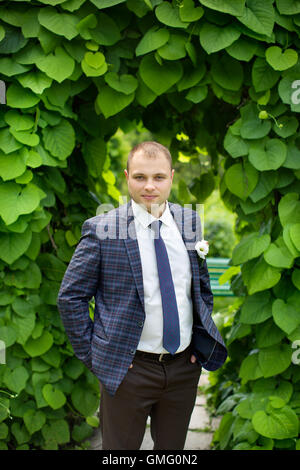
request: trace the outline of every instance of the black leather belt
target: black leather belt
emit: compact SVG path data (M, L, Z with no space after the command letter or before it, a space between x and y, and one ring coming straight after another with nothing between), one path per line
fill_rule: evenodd
M187 350L181 351L183 352L176 353L173 355L169 353L165 353L159 354L151 353L138 350L137 350L135 354L138 358L139 357L157 362L166 362L174 360L182 356L183 356L186 351Z

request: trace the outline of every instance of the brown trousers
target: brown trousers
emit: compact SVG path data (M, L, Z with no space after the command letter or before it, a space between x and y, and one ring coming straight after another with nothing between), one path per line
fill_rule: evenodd
M183 354L171 361L165 362L159 362L135 356L133 366L129 370L114 396L109 395L101 386L100 419L103 450L139 450L143 440L148 416L151 416L151 435L154 442L154 450L180 450L184 449L185 442L191 415L194 407L201 370L200 365L190 363L191 352L189 347Z

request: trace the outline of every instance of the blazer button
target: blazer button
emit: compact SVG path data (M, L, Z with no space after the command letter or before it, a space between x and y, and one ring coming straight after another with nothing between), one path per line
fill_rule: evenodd
M142 321L138 322L138 326L141 327L145 326L144 325L144 323L145 322Z
M130 352L130 354L134 355L135 354L135 350L133 349L131 349Z

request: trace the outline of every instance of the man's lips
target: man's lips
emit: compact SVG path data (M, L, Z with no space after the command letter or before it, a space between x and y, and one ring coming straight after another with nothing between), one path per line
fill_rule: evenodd
M142 195L142 197L148 199L152 199L158 196L156 195Z

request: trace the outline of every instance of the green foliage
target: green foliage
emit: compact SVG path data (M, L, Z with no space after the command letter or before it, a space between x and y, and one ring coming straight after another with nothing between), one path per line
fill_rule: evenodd
M214 442L218 449L258 449L299 448L298 430L300 367L292 362L291 342L299 338L299 308L300 204L299 200L300 152L298 131L299 95L299 3L291 0L170 0L43 0L32 2L19 0L0 2L0 79L7 84L7 104L0 107L0 337L7 345L7 365L0 365L0 388L10 394L0 399L0 448L56 449L67 446L72 439L80 443L96 424L93 416L98 406L99 392L97 380L73 355L56 308L56 298L65 268L80 237L80 228L84 219L95 214L99 203L118 203L123 185L119 177L123 168L114 144L119 128L125 134L136 129L147 129L152 137L169 146L177 166L188 156L190 179L178 178L175 199L184 203L204 203L220 178L220 192L227 209L237 214L236 227L240 239L232 254L232 264L241 265L241 271L232 277L232 288L241 300L222 327L230 351L230 360L215 375L214 403L224 416Z

